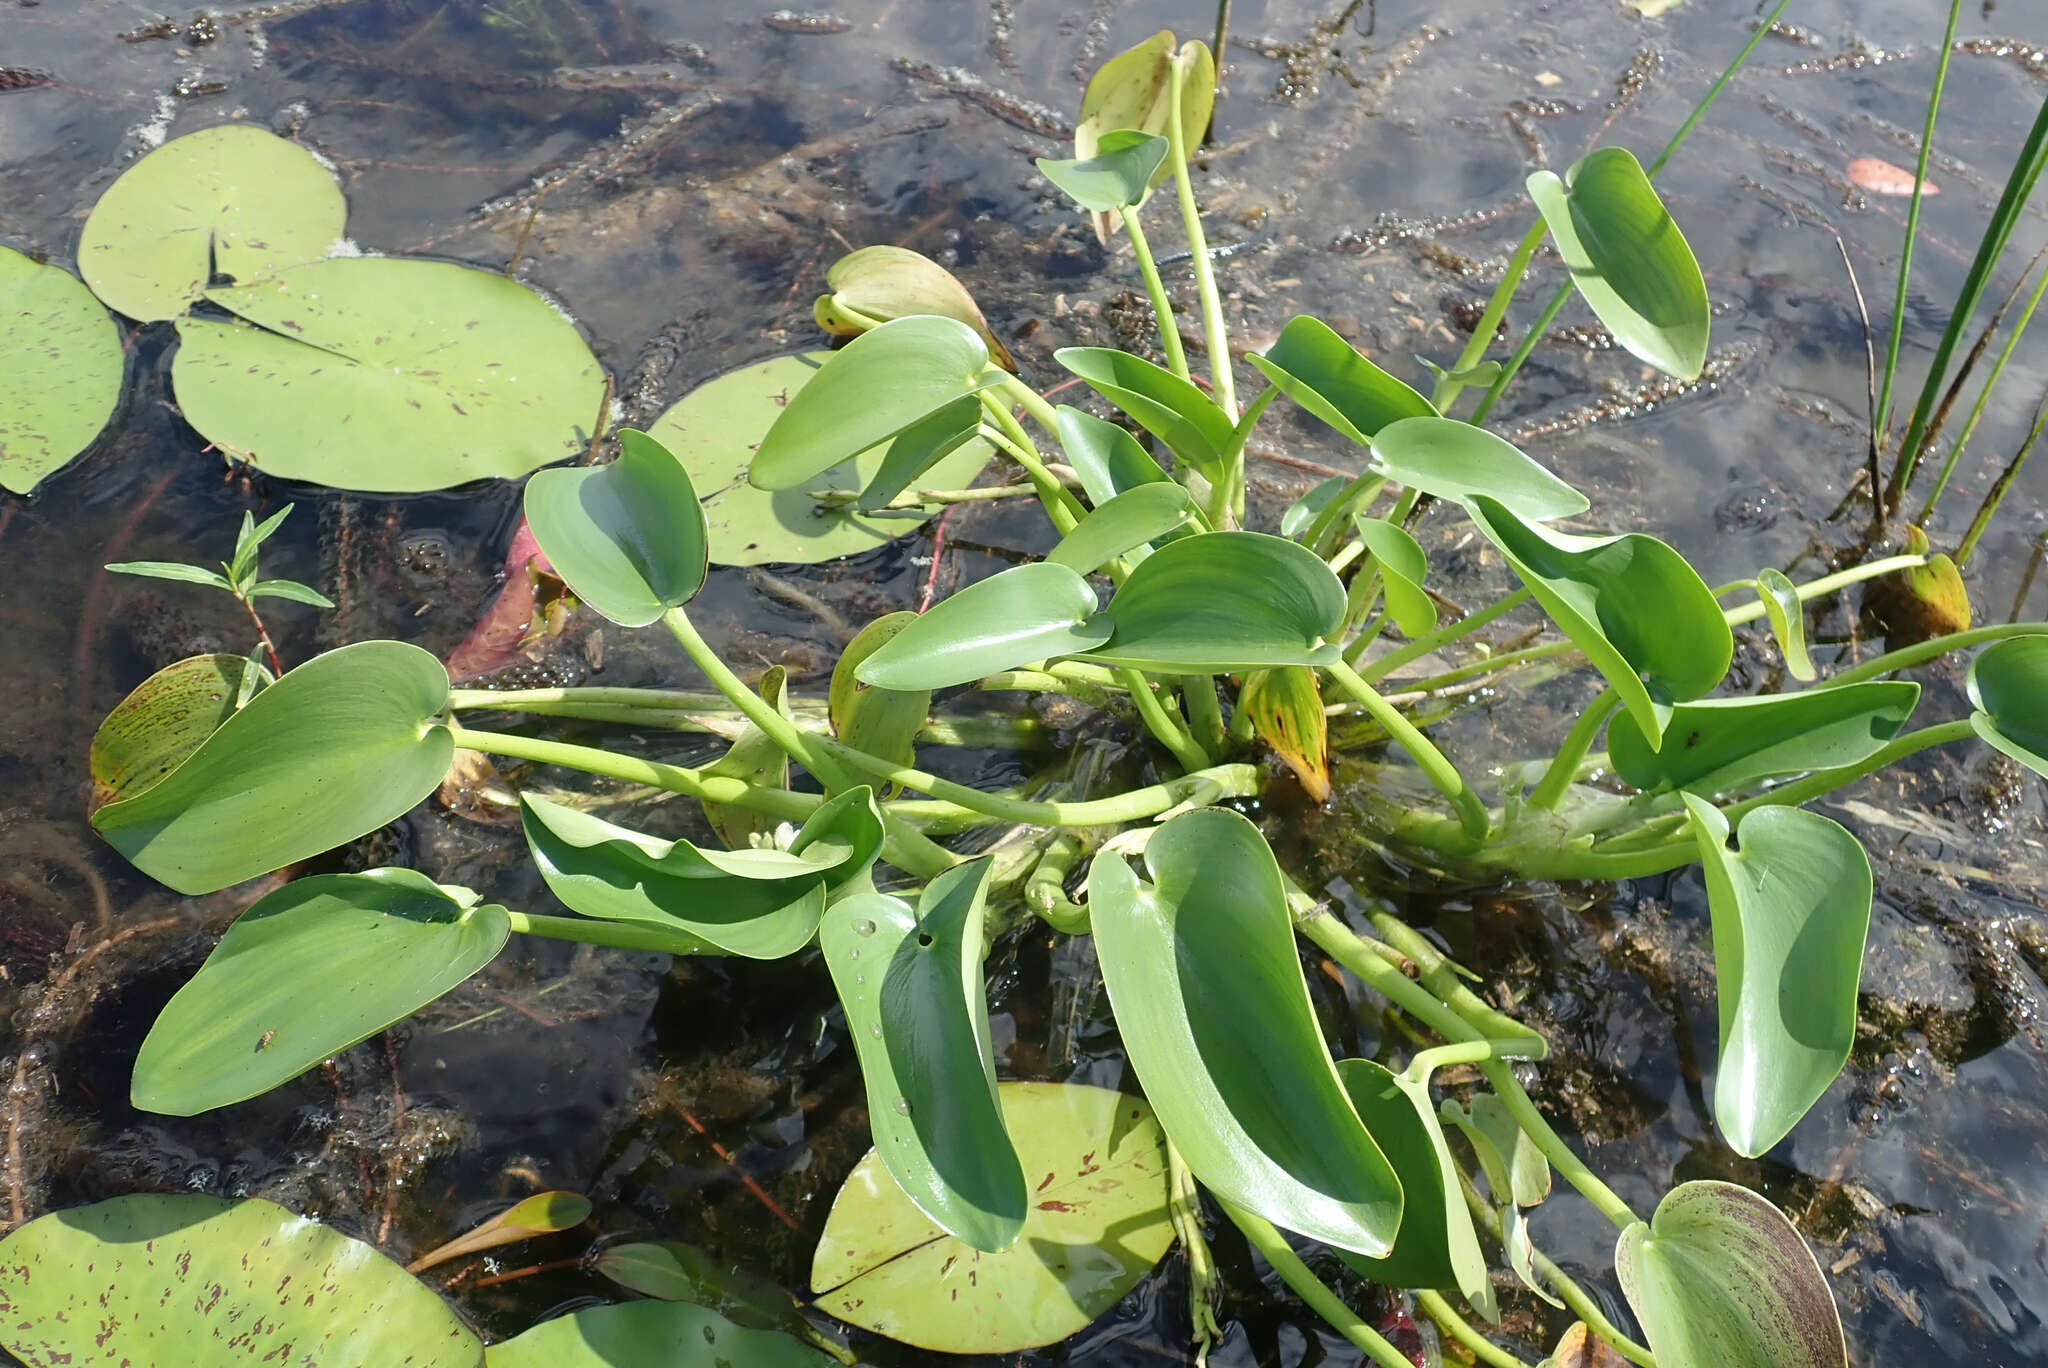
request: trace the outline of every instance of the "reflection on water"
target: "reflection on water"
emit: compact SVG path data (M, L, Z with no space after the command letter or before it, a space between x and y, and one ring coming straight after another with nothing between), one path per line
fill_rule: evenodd
M545 946L509 957L428 1013L264 1100L185 1123L126 1110L125 1065L150 1017L252 890L183 902L146 885L84 829L82 757L94 720L154 666L243 636L232 604L96 573L112 558L206 558L246 507L302 504L266 566L329 591L336 613L280 606L273 624L291 657L379 633L449 650L488 601L516 505L506 487L400 501L356 500L225 473L170 410L162 329L135 339L127 402L100 446L31 501L0 502L0 687L0 1002L16 1012L25 1193L40 1206L146 1188L265 1193L398 1249L431 1245L493 1198L542 1184L592 1190L606 1231L693 1239L798 1286L832 1190L866 1144L860 1084L820 965L685 962ZM129 159L165 137L236 119L298 136L339 168L360 245L517 269L573 310L641 423L709 374L813 341L809 297L847 246L898 241L952 264L1030 373L1049 383L1057 346L1143 339L1129 256L1104 250L1037 176L1094 61L1161 26L1206 29L1209 5L856 0L821 18L670 0L299 0L214 16L48 0L0 16L0 242L67 260L86 209ZM1830 1097L1767 1161L1738 1161L1710 1135L1705 1100L1714 1029L1703 891L1691 875L1613 890L1537 888L1401 902L1552 1031L1561 1057L1539 1075L1539 1099L1584 1130L1598 1166L1643 1211L1676 1179L1715 1175L1760 1186L1803 1222L1833 1277L1858 1361L1970 1365L2044 1358L2043 1144L2041 793L1962 751L1861 791L1837 810L1881 857L1861 1045ZM1239 344L1260 348L1295 311L1313 311L1393 367L1454 352L1525 222L1521 178L1606 138L1654 152L1748 31L1750 4L1697 0L1645 21L1605 0L1238 4L1205 199ZM1595 495L1594 520L1640 521L1693 556L1710 583L1820 555L1847 535L1827 522L1862 460L1863 332L1832 233L1843 235L1882 327L1904 208L1847 182L1853 156L1908 163L1940 16L1927 8L1815 0L1765 46L1660 183L1705 267L1718 318L1708 378L1689 388L1656 383L1573 310L1536 354L1499 425ZM1986 5L1965 22L1905 330L1908 379L1930 350L2027 111L2048 82L2044 23L2028 6ZM781 582L716 571L705 610L740 663L783 662L815 689L837 640L824 621L860 621L1038 545L1030 520L994 506L948 519L949 553L932 568L930 534ZM998 1051L1015 1075L1124 1081L1088 947L1025 939L996 960ZM537 911L548 903L510 833L429 807L341 859L413 861ZM1241 1248L1222 1244L1234 1321L1216 1363L1296 1363L1349 1354L1261 1288ZM1180 1358L1185 1296L1174 1263L1060 1357L1094 1365ZM1297 865L1364 898L1389 892L1388 870L1332 817L1275 807L1273 827ZM1980 616L2004 617L2041 521L2038 465L1970 568ZM534 672L628 684L683 677L670 651L582 630ZM1505 749L1583 698L1555 681L1470 712L1451 733L1463 754ZM1268 513L1345 453L1292 416L1270 424L1261 498ZM463 1305L499 1331L605 1285L569 1269L469 1292ZM1536 1232L1565 1264L1603 1279L1613 1232L1564 1195L1543 1209ZM1975 441L1987 461L2012 451L2048 365L2022 347ZM1440 524L1424 530L1450 595L1475 600L1503 571ZM1967 470L1935 530L1952 541L1992 472ZM1352 1044L1373 1048L1378 1027L1315 975ZM1928 672L1929 708L1959 706L1954 672ZM1770 658L1740 650L1737 683L1772 685ZM683 833L696 813L661 808L635 820ZM1839 614L1819 634L1855 652L1859 625Z

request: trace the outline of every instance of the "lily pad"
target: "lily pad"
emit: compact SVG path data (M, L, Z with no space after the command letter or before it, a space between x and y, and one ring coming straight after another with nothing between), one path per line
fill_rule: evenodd
M2048 777L2048 637L2030 636L2007 639L1984 649L1973 659L1967 677L1968 694L1976 709L1970 718L1974 731L1985 742L2044 777Z
M203 296L216 275L245 285L297 265L326 259L340 247L346 216L344 196L332 173L304 147L252 126L226 124L169 140L128 168L103 194L87 218L79 244L80 273L96 295L110 307L141 322L180 316Z
M802 1316L797 1300L785 1288L703 1248L674 1241L611 1244L595 1260L596 1271L620 1285L652 1298L703 1305L742 1327L785 1332L851 1366L856 1359Z
M811 1277L818 1307L842 1320L918 1347L944 1353L1008 1353L1058 1342L1074 1334L1116 1304L1162 1258L1172 1243L1164 1142L1150 1108L1136 1097L1080 1084L1002 1083L998 1090L1007 1131L1014 1139L1030 1196L1021 1235L999 1254L976 1251L940 1230L898 1188L873 1150L855 1166L836 1198L815 1254Z
M233 1368L264 1361L320 1364L322 1368L477 1368L484 1347L437 1295L369 1245L261 1199L229 1200L194 1194L130 1195L42 1216L0 1240L0 1261L9 1271L0 1344L32 1368L91 1363Z
M89 812L115 800L137 797L172 771L259 689L273 681L267 670L242 656L224 653L193 656L167 666L139 685L103 719L92 740L88 763L93 784Z
M483 1358L484 1368L637 1368L658 1364L714 1364L721 1368L829 1368L833 1361L818 1351L776 1331L739 1326L706 1307L690 1303L654 1300L588 1308L546 1321L512 1339L488 1347Z
M586 450L592 439L603 391L602 371L574 325L531 289L498 273L424 260L349 258L298 265L255 284L208 290L205 298L237 317L181 317L173 380L178 404L193 427L222 450L275 476L361 491L397 493L442 489L484 478L512 478Z
M866 516L847 505L821 506L811 490L863 490L877 478L891 445L887 440L849 461L821 470L797 488L769 492L750 485L747 473L756 448L786 406L818 373L829 352L783 356L735 370L699 386L650 425L649 432L684 464L702 501L709 528L712 561L718 564L813 563L872 549L913 530L930 515L900 509ZM918 480L926 488L968 487L993 453L987 442L975 437L928 468Z
M0 374L8 377L0 390L0 486L23 495L92 444L120 400L125 364L120 328L77 279L59 268L39 264L19 252L0 246Z

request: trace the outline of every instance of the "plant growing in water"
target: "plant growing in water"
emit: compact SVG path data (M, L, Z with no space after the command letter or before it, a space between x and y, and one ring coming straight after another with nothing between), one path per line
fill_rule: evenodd
M1197 1199L1205 1193L1305 1300L1384 1368L1405 1360L1311 1273L1288 1236L1324 1243L1365 1276L1398 1288L1488 1363L1516 1363L1468 1323L1497 1316L1480 1233L1527 1283L1628 1359L1674 1368L1846 1362L1827 1282L1790 1222L1763 1197L1726 1183L1683 1183L1645 1220L1577 1157L1532 1104L1519 1073L1548 1043L1476 996L1428 941L1387 913L1364 935L1298 889L1235 801L1256 796L1261 738L1316 784L1328 767L1328 721L1400 757L1376 766L1378 835L1449 878L1626 879L1702 864L1712 915L1721 1031L1712 1110L1724 1140L1746 1156L1769 1151L1817 1100L1848 1058L1873 880L1855 836L1803 805L1922 749L1975 737L2048 774L2048 623L1935 634L1821 679L1802 636L1807 601L1933 563L1917 549L1798 583L1772 568L1717 590L1650 534L1578 535L1553 524L1590 511L1586 496L1480 425L1573 292L1633 355L1677 378L1697 377L1707 352L1709 304L1698 264L1651 184L1694 121L1647 168L1618 146L1529 178L1534 221L1466 347L1420 390L1372 362L1315 317L1296 317L1251 364L1265 385L1241 407L1188 161L1214 96L1209 52L1164 33L1106 63L1084 97L1074 158L1040 164L1106 234L1124 229L1157 316L1164 365L1111 348L1067 348L1057 360L1144 433L1049 401L1014 372L959 282L915 253L872 247L838 263L816 314L847 346L715 380L599 467L542 469L526 486L526 516L541 551L583 604L618 625L666 629L745 724L724 760L695 769L475 724L504 712L646 726L678 722L703 696L648 689L463 690L418 647L375 640L324 653L224 709L217 694L147 716L152 761L107 771L94 825L139 868L185 893L206 892L313 857L399 817L439 785L458 747L655 787L701 801L724 847L658 839L531 792L519 799L530 854L569 917L505 909L406 868L296 879L247 911L156 1023L135 1064L136 1105L185 1115L255 1096L432 1001L489 962L514 933L684 954L777 958L820 945L862 1062L876 1146L840 1194L813 1267L821 1306L850 1322L937 1350L1008 1350L1063 1338L1116 1300L1179 1238L1209 1279ZM1048 554L866 628L838 661L823 722L792 706L778 674L751 689L702 637L688 612L713 563L839 553L957 499L991 449L1015 464L1058 537ZM1064 695L1131 714L1180 773L1121 793L1051 800L965 787L919 767L934 692L961 687ZM981 966L993 924L1022 908L1065 934L1091 934L1127 1055L1147 1098L995 1079ZM1427 733L1453 687L1538 658L1582 658L1599 687L1550 754L1473 779ZM1311 490L1272 533L1246 528L1244 450L1266 409L1285 398L1362 447L1364 471ZM1637 1344L1531 1242L1525 1218L1556 1171L1616 1223L1615 1272L1649 1344ZM1435 1039L1401 1066L1332 1057L1308 999L1297 936L1319 947ZM1428 503L1456 509L1511 567L1521 587L1453 623L1439 624L1413 522ZM1192 253L1208 382L1195 376L1139 214L1169 180ZM1565 639L1380 691L1389 678L1532 601ZM1801 691L1721 697L1737 624L1768 621ZM1510 356L1484 353L1546 238L1573 277ZM1970 716L1907 730L1920 690L1899 672L1971 647ZM1431 1079L1453 1063L1478 1069L1486 1090L1440 1102ZM955 1266L978 1274L957 1303L928 1297Z

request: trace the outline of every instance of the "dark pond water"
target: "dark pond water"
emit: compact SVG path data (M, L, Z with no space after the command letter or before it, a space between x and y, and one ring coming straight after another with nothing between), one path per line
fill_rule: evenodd
M146 1024L253 890L180 901L131 872L83 824L85 749L97 719L153 668L212 643L246 646L231 604L98 572L115 558L218 558L242 509L300 503L270 567L327 589L336 613L281 607L272 620L288 658L378 634L449 650L489 600L517 505L511 487L391 502L289 487L224 469L172 410L159 329L133 346L128 397L106 437L33 499L0 501L0 1009L12 1020L9 1184L34 1211L139 1189L263 1194L406 1254L538 1184L590 1191L606 1236L687 1238L799 1288L833 1191L867 1143L858 1077L821 963L764 965L523 949L401 1028L263 1100L183 1123L126 1109L126 1069ZM125 164L163 138L234 120L295 134L339 168L360 246L504 267L545 187L518 269L579 319L637 422L728 367L813 342L808 301L847 246L897 241L951 263L1041 384L1058 345L1117 340L1136 282L1127 256L1105 254L1036 176L1095 61L1162 26L1205 32L1207 5L999 0L847 0L826 24L777 18L772 5L618 0L297 0L194 21L116 0L0 0L0 119L0 242L69 261L85 211ZM1314 814L1276 794L1266 813L1285 858L1334 895L1390 898L1509 994L1561 1047L1537 1094L1641 1211L1675 1180L1723 1175L1764 1188L1801 1222L1832 1275L1857 1362L2011 1366L2048 1361L2048 1067L2039 1024L2048 954L2041 787L1958 750L1832 803L1878 857L1880 887L1857 1055L1826 1101L1765 1161L1739 1161L1711 1134L1704 1099L1714 1026L1703 892L1695 874L1623 886L1416 891L1352 833L1346 806ZM1690 0L1652 21L1604 0L1407 0L1325 5L1239 0L1205 195L1240 344L1258 348L1295 311L1317 312L1380 357L1450 356L1523 225L1521 178L1605 138L1654 152L1756 20L1749 2ZM1718 318L1708 381L1661 389L1568 311L1500 415L1500 427L1593 494L1600 525L1648 527L1722 582L1847 542L1828 521L1862 459L1863 334L1832 233L1841 233L1884 325L1904 202L1860 195L1843 177L1853 156L1908 162L1943 15L1935 5L1807 0L1660 182L1705 267ZM935 571L931 532L819 570L717 571L708 601L730 659L821 685L839 625L959 584L1041 543L1016 514L961 511ZM1923 362L2048 70L2048 18L2036 4L1986 0L1966 14L1906 326L1907 377ZM998 1059L1007 1076L1126 1082L1086 945L1023 936L992 960ZM511 832L430 805L338 861L410 861L517 906L549 907ZM1234 1289L1220 1365L1353 1360L1222 1243ZM1172 1259L1122 1308L1040 1362L1184 1362L1182 1268ZM2044 523L2037 465L1969 568L1980 619L2044 609L2014 602ZM1587 692L1562 679L1482 700L1448 733L1461 756L1510 755ZM457 1294L481 1326L508 1333L608 1286L570 1267ZM1541 1209L1537 1239L1608 1296L1612 1230L1565 1194ZM2013 451L2048 376L2048 352L2025 345L1975 442L1989 465ZM1302 421L1276 421L1258 474L1268 514L1313 478L1298 462L1353 463ZM1427 532L1448 594L1476 602L1501 571L1438 523ZM602 682L688 681L678 655L607 633ZM1333 1029L1368 1050L1380 1039L1374 1007L1315 973ZM596 653L582 630L530 673L558 681L590 676ZM1976 466L1936 522L1952 541L1993 472ZM1847 609L1821 624L1841 655L1871 648ZM1559 1325L1516 1301L1531 1358ZM1932 709L1958 707L1957 674L1925 670ZM1771 681L1754 644L1738 652L1738 681ZM968 755L969 772L1012 778L1013 758ZM706 746L650 737L650 752L700 760ZM660 810L635 819L687 832L696 814ZM860 1340L877 1362L915 1358Z

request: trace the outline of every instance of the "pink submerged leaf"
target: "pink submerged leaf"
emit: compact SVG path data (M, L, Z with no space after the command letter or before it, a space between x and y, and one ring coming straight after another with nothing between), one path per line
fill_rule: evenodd
M503 589L461 643L446 659L446 668L452 681L462 681L490 674L516 658L531 633L536 603L535 579L538 574L552 574L552 566L541 551L525 519L521 519L505 560Z
M1888 196L1910 196L1913 192L1915 180L1912 172L1877 158L1863 157L1852 160L1847 167L1848 178L1858 187L1873 194ZM1921 183L1924 197L1941 194L1939 186L1930 181Z

